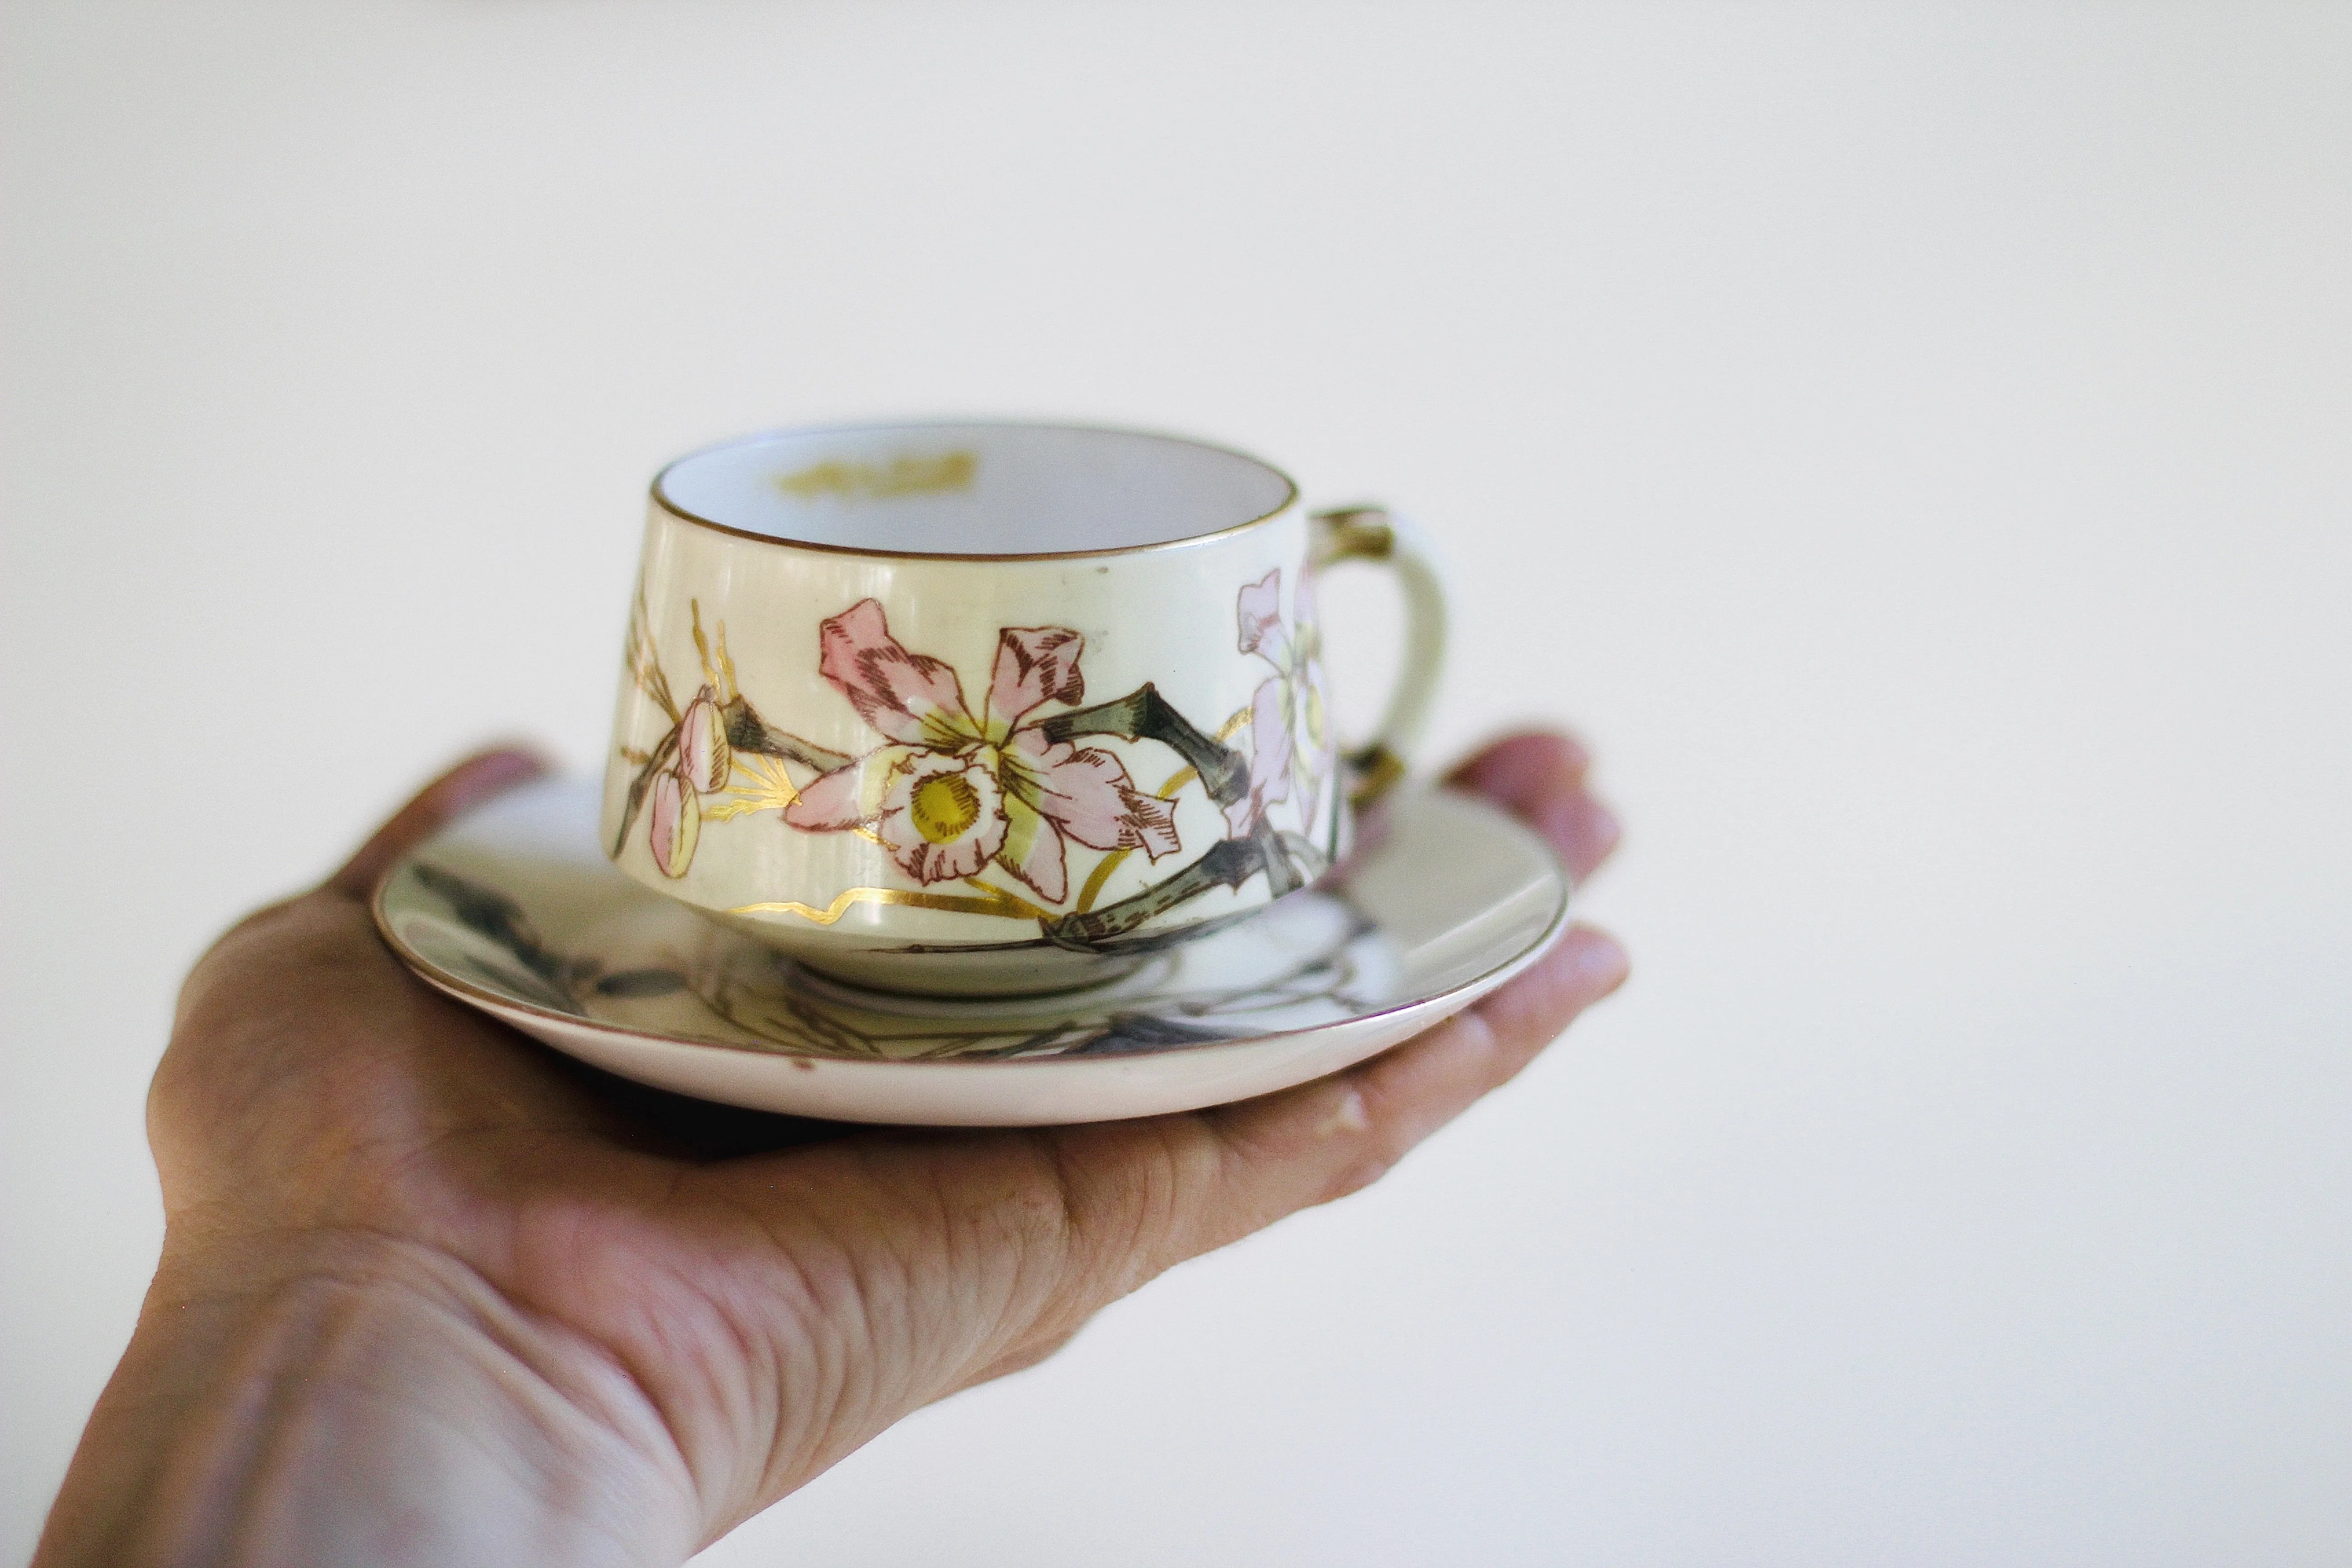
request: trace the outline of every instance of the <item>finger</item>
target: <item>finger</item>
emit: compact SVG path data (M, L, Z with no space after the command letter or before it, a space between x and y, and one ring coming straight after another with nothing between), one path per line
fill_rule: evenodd
M1559 772L1580 780L1593 764L1590 750L1578 738L1559 731L1525 731L1502 735L1471 753L1447 773L1445 782L1487 793L1509 789L1507 781L1517 779L1538 783Z
M400 857L447 822L496 795L549 773L551 763L541 754L518 745L490 749L462 761L425 786L376 831L326 883L328 890L362 900L372 896L376 884Z
M1078 1331L1057 1329L1036 1338L1020 1341L1010 1350L970 1373L953 1392L959 1392L1031 1369L1055 1355L1068 1345Z
M1193 1114L1044 1133L1063 1186L1066 1237L1076 1251L1066 1275L1074 1298L1040 1325L1049 1330L1090 1311L1174 1263L1235 1240L1290 1213L1360 1190L1459 1111L1516 1074L1579 1013L1622 984L1628 968L1624 951L1604 932L1580 925L1529 971L1474 1008L1357 1068L1277 1094Z
M1481 795L1510 810L1550 841L1580 882L1601 865L1622 837L1622 827L1614 815L1590 793L1584 783L1591 763L1589 752L1572 738L1555 732L1528 732L1503 738L1475 753L1446 776L1448 784Z
M1384 1173L1413 1148L1488 1093L1513 1079L1586 1009L1621 988L1630 971L1628 955L1612 936L1594 927L1573 926L1554 951L1528 973L1452 1022L1459 1027L1451 1038L1436 1032L1362 1066L1341 1089L1343 1107L1349 1089L1362 1107L1370 1157L1343 1175L1334 1197L1357 1190Z
M1481 1004L1376 1059L1331 1079L1218 1110L1131 1121L975 1134L881 1133L706 1168L696 1175L749 1212L816 1213L821 1206L796 1195L848 1183L876 1216L867 1228L903 1268L910 1258L944 1299L898 1302L909 1342L905 1382L908 1407L1034 1363L1057 1349L1097 1311L1178 1262L1235 1240L1290 1213L1360 1189L1465 1107L1516 1073L1578 1013L1622 983L1627 962L1612 938L1580 926L1526 973Z
M1579 925L1529 971L1472 1008L1395 1049L1346 1072L1277 1095L1207 1113L1231 1153L1219 1175L1237 1216L1263 1225L1284 1214L1359 1190L1389 1170L1408 1152L1480 1098L1515 1077L1581 1012L1620 987L1628 973L1628 956L1612 937L1595 928Z

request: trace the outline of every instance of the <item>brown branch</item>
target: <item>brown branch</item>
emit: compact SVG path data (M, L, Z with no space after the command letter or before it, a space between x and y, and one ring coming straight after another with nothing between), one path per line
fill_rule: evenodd
M1238 889L1261 871L1267 876L1271 895L1277 898L1306 885L1309 878L1294 860L1280 835L1261 820L1249 837L1222 839L1184 869L1118 902L1040 923L1045 938L1056 946L1094 952L1111 945L1131 952L1135 942L1120 942L1155 919L1220 886Z
M1197 730L1148 682L1120 700L1053 716L1039 726L1050 740L1066 742L1082 735L1108 735L1129 740L1154 739L1181 754L1194 769L1210 795L1222 805L1233 805L1248 795L1249 766L1246 758Z
M674 727L664 737L632 781L625 805L624 814L610 855L617 859L623 850L627 836L655 775L677 751L678 731Z
M801 763L820 773L831 772L855 760L848 755L820 747L766 724L746 699L739 694L720 708L730 747L734 751L774 756Z

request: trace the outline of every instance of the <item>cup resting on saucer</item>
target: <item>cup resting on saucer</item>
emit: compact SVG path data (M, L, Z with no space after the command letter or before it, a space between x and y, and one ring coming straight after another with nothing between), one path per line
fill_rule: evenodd
M1307 514L1288 478L1256 459L1195 441L1087 427L962 422L780 432L714 447L670 465L655 481L603 803L604 852L625 875L820 972L872 990L974 996L1051 994L1111 980L1166 944L1216 931L1315 882L1349 851L1356 804L1395 780L1435 694L1445 606L1429 555L1401 521L1373 508ZM1343 753L1336 729L1314 585L1326 566L1353 558L1396 571L1408 610L1403 672L1369 744Z

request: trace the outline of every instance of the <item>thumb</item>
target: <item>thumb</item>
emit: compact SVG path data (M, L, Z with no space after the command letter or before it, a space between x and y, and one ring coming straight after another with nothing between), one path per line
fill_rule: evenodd
M485 750L457 763L427 784L397 811L325 882L326 890L362 901L373 896L376 884L403 855L449 821L501 793L541 777L551 770L549 761L535 750L511 745Z

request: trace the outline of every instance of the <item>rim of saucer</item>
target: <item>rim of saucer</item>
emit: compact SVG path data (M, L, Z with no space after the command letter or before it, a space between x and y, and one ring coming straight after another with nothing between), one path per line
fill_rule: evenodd
M378 881L369 899L370 915L381 940L420 980L436 988L471 997L494 1008L665 1045L737 1052L757 1057L874 1068L952 1068L964 1069L1035 1068L1090 1061L1108 1063L1150 1057L1252 1047L1329 1028L1330 1024L1276 1030L1239 1039L1183 1043L1094 1058L1070 1054L1013 1058L941 1058L915 1060L869 1059L716 1040L696 1039L556 1010L489 990L435 964L395 934L386 904L386 893L395 878L431 844L431 839L396 858ZM1413 1011L1492 981L1499 984L1541 958L1567 931L1574 900L1575 879L1559 854L1542 837L1498 808L1488 807L1540 848L1559 876L1560 891L1554 912L1536 939L1510 957L1437 993L1352 1016L1345 1023L1364 1023Z

